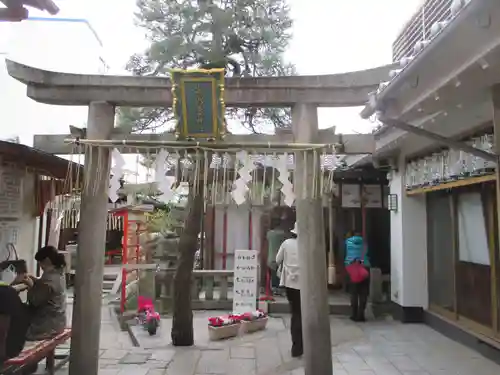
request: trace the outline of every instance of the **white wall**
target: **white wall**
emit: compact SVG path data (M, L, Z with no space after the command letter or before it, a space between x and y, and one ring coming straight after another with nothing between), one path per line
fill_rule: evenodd
M405 307L428 307L427 266L427 236L426 213L426 203L424 195L410 197L406 195L404 185L404 157L400 157L399 170L392 173L392 178L390 182L390 193L398 195L398 212L391 211L391 300Z
M4 67L4 57L32 66L43 69L68 73L86 73L91 74L104 73L106 69L102 60L103 52L101 43L89 24L85 20L48 18L44 19L37 18L17 23L0 23L0 114L0 139L16 135L20 136L22 144L32 145L33 134L50 134L67 133L69 124L80 126L84 124L87 118L87 107L73 107L55 106L37 103L26 96L26 86L10 77Z
M35 203L35 196L34 191L35 181L33 173L26 172L24 169L18 171L21 181L21 189L22 211L17 220L9 219L10 220L0 219L0 223L8 223L17 227L17 234L15 244L19 258L27 260L28 271L32 273L36 272L36 265L34 260L34 256L37 237L37 220L32 216ZM5 243L13 240L10 238L5 238L0 240L1 251L3 252L5 247ZM0 166L0 176L6 167Z

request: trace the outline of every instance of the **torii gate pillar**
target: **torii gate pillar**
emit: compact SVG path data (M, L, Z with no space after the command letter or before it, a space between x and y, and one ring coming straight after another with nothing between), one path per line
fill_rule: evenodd
M305 159L302 152L297 154L294 184L296 191L296 211L298 230L298 241L299 249L302 321L305 375L331 375L333 371L332 367L330 330L327 283L327 268L325 262L325 237L324 232L322 203L319 183L312 184L313 178L320 177L320 171L314 171L314 168L319 168L319 161L314 161L312 152ZM292 109L292 125L295 142L303 143L317 143L318 125L317 106L298 103ZM309 186L316 186L318 191L312 195ZM307 189L308 194L303 195L303 189Z
M110 162L110 148L101 148L98 155L85 154L85 168L84 179L92 178L84 184L81 196L80 223L79 227L77 260L75 280L75 299L73 308L71 345L69 371L69 375L98 375L99 346L100 336L102 296L102 285L103 279L107 214ZM114 127L115 107L106 102L94 102L89 105L87 132L88 139L109 139Z

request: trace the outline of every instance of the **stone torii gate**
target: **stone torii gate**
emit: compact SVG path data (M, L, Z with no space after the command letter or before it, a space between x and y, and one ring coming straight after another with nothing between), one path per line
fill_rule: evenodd
M369 70L332 75L246 78L227 78L225 86L225 102L227 106L238 107L256 106L265 107L292 107L292 133L279 136L249 135L240 136L227 134L224 143L264 142L315 143L321 138L322 143L343 145L343 154L358 154L373 153L375 144L372 135L337 135L330 130L318 131L317 107L330 107L363 106L369 92L374 91L380 82L385 80L392 66L385 66ZM7 70L12 77L26 84L28 97L39 102L58 105L80 105L89 107L87 130L87 139L120 139L119 135L113 133L116 106L167 107L172 105L171 82L168 78L66 74L37 69L7 60ZM108 180L110 166L109 149L103 149L104 157L85 159L87 175L93 178L94 192L82 192L81 219L77 268L76 299L73 314L70 373L98 375L98 362L104 244L105 240ZM302 312L306 375L330 375L332 370L330 329L328 311L327 279L323 241L321 200L317 198L304 198L300 192L305 188L301 182L306 178L313 179L314 170L319 165L311 158L297 158L297 212L300 247L308 250L300 253L302 288ZM55 154L69 154L72 147L63 142L72 135L36 135L34 147ZM128 140L150 140L173 141L174 135L146 135L127 135Z

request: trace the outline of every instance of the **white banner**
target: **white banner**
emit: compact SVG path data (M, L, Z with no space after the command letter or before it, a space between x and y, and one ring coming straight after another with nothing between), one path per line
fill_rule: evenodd
M254 250L235 250L234 276L233 295L233 313L238 314L255 311L257 307L258 275L258 251Z

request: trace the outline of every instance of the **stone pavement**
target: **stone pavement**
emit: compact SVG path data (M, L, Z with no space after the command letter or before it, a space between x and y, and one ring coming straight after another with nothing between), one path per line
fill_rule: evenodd
M355 324L345 318L331 317L332 353L335 375L487 375L500 374L500 367L477 353L443 336L425 325L404 325L390 320L369 322L364 324ZM245 375L300 375L304 373L301 360L292 359L289 352L291 344L288 330L289 320L288 316L270 318L268 328L264 331L220 342L209 342L206 324L209 314L204 312L195 313L196 347L190 348L174 349L170 344L170 320L165 320L157 336L151 337L139 327L133 327L133 332L145 353L149 353L149 359L144 361L140 374L147 374L146 368L156 361L164 361L168 363L162 375L204 375L208 374Z
M140 327L132 327L132 331L140 346L134 347L127 333L120 330L111 309L103 306L101 340L100 375L206 375L210 374L231 375L300 375L304 373L301 359L290 358L289 316L271 316L266 330L224 341L212 342L208 340L207 318L217 312L195 312L195 346L190 348L174 348L170 343L170 319L164 319L157 336L150 336ZM489 375L500 374L500 367L473 351L448 339L425 325L405 325L389 320L381 320L354 325L350 320L338 317L331 317L332 355L335 375ZM67 375L67 366L59 371L58 375Z

